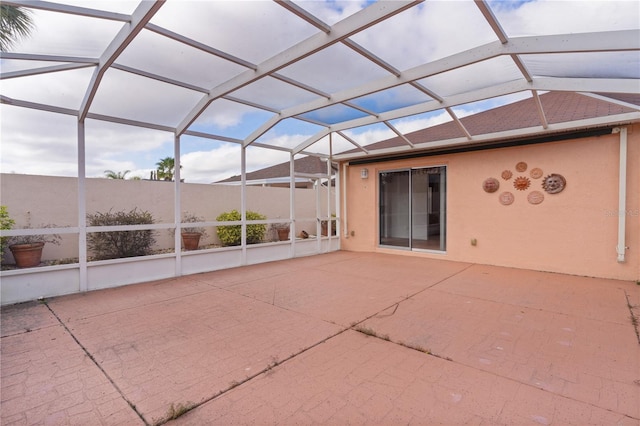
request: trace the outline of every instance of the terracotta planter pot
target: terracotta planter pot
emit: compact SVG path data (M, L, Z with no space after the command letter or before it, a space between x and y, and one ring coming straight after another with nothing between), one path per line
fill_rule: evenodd
M199 241L201 237L201 233L183 233L181 234L183 243L185 250L197 250L199 246Z
M277 230L278 234L278 237L280 241L285 241L289 239L290 228L286 228L284 229L279 229Z
M16 262L16 267L22 268L38 266L41 262L43 248L45 243L40 241L39 243L25 244L16 244L9 247Z

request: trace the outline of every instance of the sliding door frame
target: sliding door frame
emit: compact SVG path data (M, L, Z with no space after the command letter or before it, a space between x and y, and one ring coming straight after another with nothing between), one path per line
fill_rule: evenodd
M436 165L380 170L377 174L378 187L377 194L378 201L377 228L377 245L382 248L390 248L400 250L404 250L435 253L442 254L446 253L447 223L447 204L448 206L447 182L448 168L446 164L438 164ZM439 249L418 248L414 247L414 223L413 214L414 208L413 179L414 171L426 169L443 169L439 172L441 176L439 184L439 242ZM396 245L388 243L383 243L383 225L386 221L383 217L383 195L382 193L383 179L382 175L390 173L403 173L408 172L408 208L407 213L408 245ZM427 240L429 229L429 221L427 220L426 224Z

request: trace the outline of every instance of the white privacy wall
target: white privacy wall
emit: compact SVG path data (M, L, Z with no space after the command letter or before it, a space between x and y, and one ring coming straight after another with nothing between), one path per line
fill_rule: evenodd
M30 212L32 227L49 224L61 227L74 227L78 225L78 185L77 178L13 174L0 174L0 204L7 207L11 217L16 221L15 229L25 227L28 213ZM137 180L118 180L99 178L88 178L86 182L87 213L114 211L129 211L134 208L151 212L157 223L173 224L174 182ZM235 209L240 211L241 199L241 187L215 184L197 184L183 183L181 189L181 211L193 213L207 221L215 221L218 214ZM259 212L269 219L280 219L287 221L290 215L289 188L247 186L247 209ZM304 229L315 235L316 193L315 189L295 189L297 233ZM78 242L77 234L64 235L61 246L47 245L43 256L44 260L65 258L78 256ZM173 248L173 238L169 230L158 230L156 234L157 248ZM214 228L207 227L208 237L202 244L214 244L219 242ZM323 186L320 190L321 211L326 212L326 190Z

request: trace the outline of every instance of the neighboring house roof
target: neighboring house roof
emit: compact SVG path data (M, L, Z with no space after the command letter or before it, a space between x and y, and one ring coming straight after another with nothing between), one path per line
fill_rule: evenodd
M289 182L290 170L290 162L287 161L273 166L246 173L246 178L248 182L261 181L265 183L278 183ZM327 171L327 161L321 158L314 156L308 156L294 160L294 172L308 174L321 174L326 175ZM228 178L215 183L225 183L240 182L242 176L236 175ZM286 181L278 178L287 177Z
M468 139L460 125L453 121L412 132L404 135L408 140L417 146L423 144L428 148L430 143L447 140L466 139L471 144L475 135L488 135L522 129L538 127L544 131L542 119L535 105L536 101L533 97L459 119L462 125L472 137ZM560 123L573 122L586 119L611 117L629 113L638 113L638 108L631 108L636 105L640 106L640 94L626 95L605 95L621 104L571 92L551 92L538 96L544 110L546 122L551 126ZM363 147L368 151L382 150L392 148L403 147L408 150L412 149L402 137L395 137ZM357 148L342 154L365 154ZM527 136L535 136L535 133L527 132Z

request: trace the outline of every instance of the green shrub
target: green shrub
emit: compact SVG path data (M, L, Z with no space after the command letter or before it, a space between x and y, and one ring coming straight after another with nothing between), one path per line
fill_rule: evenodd
M12 229L13 225L16 224L14 220L10 218L8 211L6 206L0 206L0 229L4 230L8 230ZM9 242L10 237L0 237L0 258L1 258Z
M152 253L152 248L155 243L155 231L151 230L136 230L130 231L92 232L87 235L87 244L97 260L144 256ZM87 214L87 221L88 226L105 226L128 225L153 224L154 220L151 213L144 211L139 211L135 208L128 212L112 212L111 210L105 213Z
M224 246L233 246L241 244L241 225L230 225L226 226L218 226L216 230L219 239ZM247 244L253 244L262 242L266 232L267 224L249 224L246 226L247 237L246 235ZM218 221L241 221L241 213L236 210L232 210L231 212L226 212L219 215L216 219ZM250 211L246 211L246 220L265 220L267 217L256 212Z

